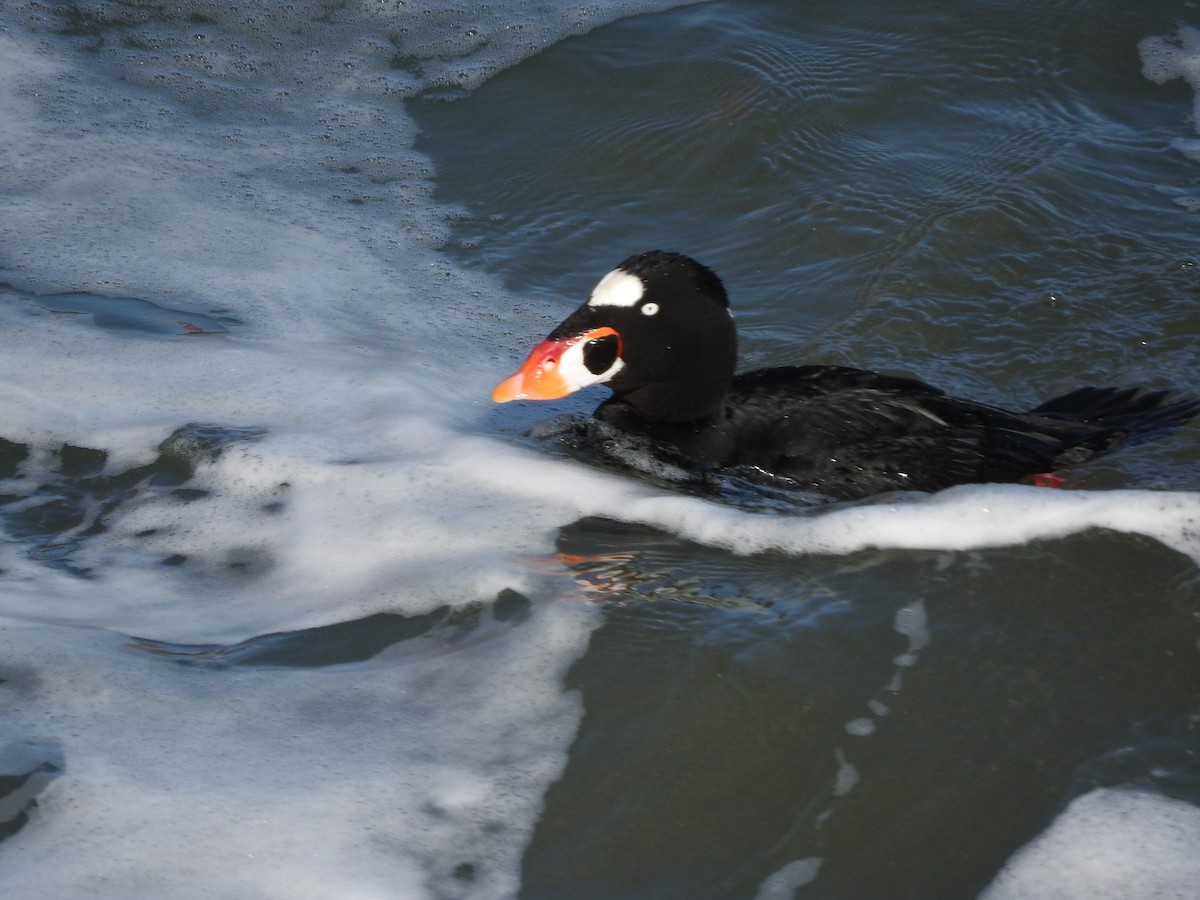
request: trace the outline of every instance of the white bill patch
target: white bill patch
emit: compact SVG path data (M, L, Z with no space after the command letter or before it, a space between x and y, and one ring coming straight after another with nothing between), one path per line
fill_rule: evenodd
M618 357L608 369L598 374L592 372L586 365L583 358L584 348L588 341L583 339L578 339L565 350L559 359L559 377L570 387L572 392L594 385L607 382L623 368L624 362Z
M596 286L588 302L590 306L604 306L631 307L638 303L644 292L644 284L639 278L620 269L615 269L604 276Z

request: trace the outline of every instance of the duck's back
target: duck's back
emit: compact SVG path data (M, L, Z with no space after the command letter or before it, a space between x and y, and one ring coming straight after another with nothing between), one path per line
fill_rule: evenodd
M525 399L553 400L594 385L606 385L613 394L596 408L594 428L583 427L582 442L619 461L625 447L703 481L714 473L755 469L808 491L839 498L857 498L894 490L932 491L968 482L1013 482L1073 465L1121 444L1163 434L1200 412L1200 401L1172 399L1168 392L1088 387L1048 401L1030 412L1012 412L950 396L920 381L849 368L816 366L764 369L736 376L736 334L726 291L714 271L679 253L652 251L632 255L601 279L587 300L532 350L522 366L492 391L497 402Z
M1010 482L1085 460L1104 445L1105 429L1099 425L1048 415L1012 413L983 404L953 398L920 381L842 367L810 366L763 369L736 376L727 399L728 426L736 437L733 451L722 467L749 466L797 481L801 487L839 498L854 498L894 490L932 491L964 482Z

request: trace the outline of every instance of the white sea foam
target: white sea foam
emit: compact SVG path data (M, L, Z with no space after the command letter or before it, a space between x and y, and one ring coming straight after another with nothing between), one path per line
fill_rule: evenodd
M757 895L757 900L787 900L795 896L795 892L801 887L812 882L817 877L822 861L817 857L790 862L778 870L765 880Z
M1200 808L1153 793L1128 789L1100 789L1078 798L1040 835L1009 862L980 900L1073 900L1084 897L1094 900L1192 900L1200 883Z
M428 84L470 84L563 36L655 4L478 7L349 5L330 18L314 3L241 13L223 4L180 4L160 14L111 7L121 39L85 54L35 7L8 6L0 32L0 278L37 293L82 289L239 319L231 336L164 340L121 334L17 300L0 306L0 435L32 446L24 474L32 484L51 477L52 450L64 442L107 450L109 473L151 461L158 443L187 421L265 428L260 441L231 446L191 481L210 495L186 504L152 492L126 501L105 534L87 540L73 562L93 570L86 580L29 559L20 545L2 544L5 689L0 764L21 773L32 742L61 759L63 773L41 794L34 822L0 846L5 896L510 897L543 793L561 769L580 710L561 682L598 619L583 605L542 603L520 556L546 552L545 511L478 491L466 467L517 452L463 433L483 413L505 349L493 340L512 308L493 283L445 264L433 250L445 238L445 213L429 201L429 167L410 150L413 130L401 100ZM533 613L517 628L414 666L396 666L387 650L376 664L311 671L190 669L120 647L125 633L167 642L230 642L388 611L410 615L489 599L505 588L529 588ZM401 34L425 55L399 60ZM230 560L250 561L249 571L231 578ZM188 558L186 568L162 567L168 555Z
M522 631L410 667L360 665L344 669L219 672L168 666L150 657L114 661L114 641L87 630L8 627L4 642L5 673L17 698L6 703L3 736L17 739L33 734L62 746L66 772L42 794L36 821L4 845L4 892L11 897L83 896L400 897L464 896L509 897L515 892L516 866L547 782L555 776L578 716L577 701L560 690L565 663L579 654L582 608L554 605L537 610Z
M1200 30L1189 26L1180 26L1174 37L1150 36L1141 40L1138 45L1141 57L1143 75L1158 84L1164 84L1175 79L1181 79L1195 92L1193 120L1196 130L1200 132ZM1193 159L1200 159L1200 139L1177 139L1174 145Z

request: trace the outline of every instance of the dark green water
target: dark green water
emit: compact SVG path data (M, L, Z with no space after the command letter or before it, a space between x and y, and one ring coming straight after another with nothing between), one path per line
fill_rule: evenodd
M563 550L609 551L579 567L615 603L568 682L582 689L587 712L564 779L553 789L526 861L525 897L752 897L764 878L792 859L823 857L820 876L801 897L975 897L1010 853L1048 822L1067 797L1100 785L1133 783L1200 800L1194 713L1200 666L1196 645L1200 587L1191 562L1149 541L1101 532L1021 548L965 554L871 552L798 561L767 556L733 560L628 529L586 522L563 533ZM905 622L926 620L915 644Z
M1200 270L1193 208L1200 172L1170 142L1190 136L1190 91L1179 81L1159 86L1141 76L1137 40L1174 31L1180 4L1052 3L714 4L628 20L562 44L489 82L465 100L413 105L423 135L417 146L433 157L439 197L464 209L449 249L467 265L498 273L540 312L566 313L602 274L631 251L658 246L680 249L712 265L729 283L741 330L745 366L810 359L912 371L955 390L1008 402L1027 402L1077 380L1188 385L1194 361Z
M1131 383L1200 390L1200 238L1196 218L1200 166L1171 143L1191 134L1189 90L1179 82L1158 86L1141 75L1138 40L1172 32L1186 7L1175 3L765 3L712 3L625 21L555 47L454 102L435 97L415 106L423 149L437 168L437 197L462 209L447 250L465 266L496 274L529 305L528 334L503 334L515 361L628 253L658 246L694 254L725 276L740 326L743 367L800 362L842 363L915 374L955 392L1002 404L1025 405L1083 383ZM550 792L523 870L523 898L752 898L769 875L793 860L820 858L819 874L797 896L831 898L963 898L977 896L1009 856L1048 824L1070 799L1099 785L1137 784L1200 803L1200 743L1193 726L1200 690L1200 587L1193 562L1146 539L1095 530L1064 540L972 553L865 551L841 558L732 557L637 528L591 519L563 530L559 547L606 616L567 684L582 691L586 713L565 774ZM1194 427L1071 474L1069 487L1200 488L1200 429ZM596 396L492 414L494 428L515 432L560 409L589 410ZM914 644L912 616L928 625Z

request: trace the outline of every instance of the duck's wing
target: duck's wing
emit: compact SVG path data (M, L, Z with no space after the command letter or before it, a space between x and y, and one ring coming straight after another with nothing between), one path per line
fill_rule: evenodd
M750 466L794 479L806 488L840 498L861 497L893 490L933 491L958 483L1012 481L1060 467L1064 452L1096 438L1104 430L1094 425L1008 411L946 396L943 392L920 381L841 367L791 367L756 371L736 378L729 397L729 410L740 439L728 466Z

